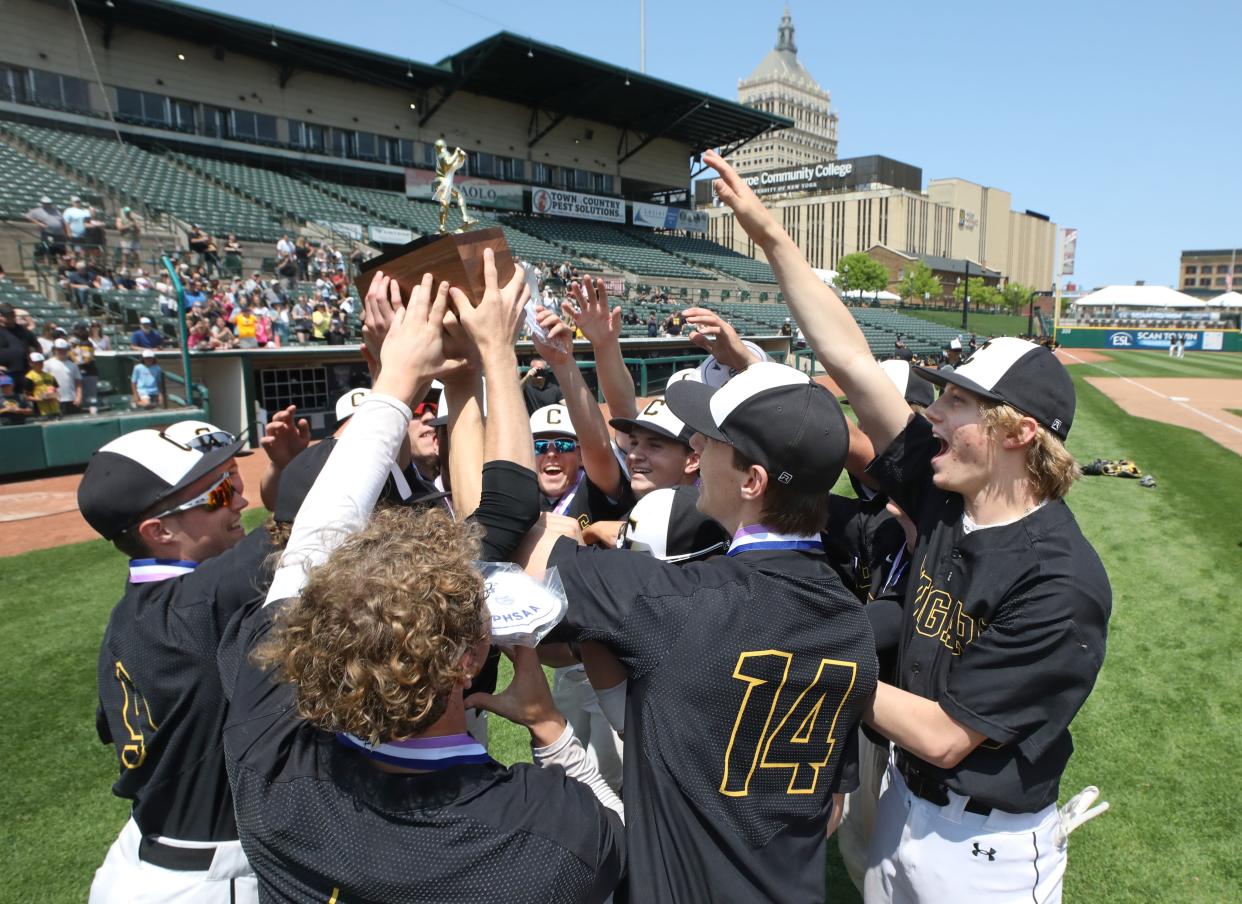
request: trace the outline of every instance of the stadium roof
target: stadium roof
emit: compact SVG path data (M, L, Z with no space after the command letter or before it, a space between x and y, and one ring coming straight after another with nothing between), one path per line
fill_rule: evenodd
M1196 299L1168 287L1143 285L1115 285L1102 288L1077 299L1076 304L1080 307L1129 307L1202 309L1205 305L1204 301Z
M504 31L430 65L166 0L78 0L82 13L103 23L105 46L109 46L114 28L139 29L172 36L191 44L233 51L272 61L278 68L282 85L299 71L321 71L367 83L426 93L419 120L425 125L458 89L515 103L535 109L532 145L569 115L617 127L626 133L617 154L623 161L657 138L671 138L698 150L739 145L767 131L791 126L793 121Z

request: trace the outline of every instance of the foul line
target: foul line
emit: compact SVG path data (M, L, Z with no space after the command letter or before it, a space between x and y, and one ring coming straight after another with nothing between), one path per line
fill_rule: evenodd
M1242 435L1242 429L1224 421L1185 402L1180 401L1138 381L1120 374L1108 367L1098 363L1088 362L1069 352L1064 349L1059 349L1061 353L1068 357L1073 358L1075 362L1099 368L1128 383L1138 387L1160 398L1182 407L1189 411L1233 432Z

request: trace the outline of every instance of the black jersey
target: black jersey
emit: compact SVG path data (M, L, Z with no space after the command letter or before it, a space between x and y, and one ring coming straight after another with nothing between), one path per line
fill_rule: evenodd
M110 617L98 658L99 705L96 724L102 741L115 745L121 772L113 793L133 801L133 816L143 833L196 841L226 841L238 838L220 737L226 706L216 665L216 648L231 617L246 604L262 596L270 578L264 563L272 548L266 531L258 528L228 551L181 575L147 583L130 583Z
M864 603L877 599L905 576L908 569L908 557L899 553L905 544L905 535L900 523L886 508L888 497L880 492L866 499L848 497L832 494L829 501L829 519L823 537L829 561L841 576L843 583Z
M599 803L587 786L567 777L561 768L519 764L508 769L492 762L456 766L423 774L393 774L379 770L373 761L302 720L295 710L293 686L252 665L248 653L268 635L279 601L235 619L219 652L219 667L231 703L223 741L236 801L241 840L266 902L474 902L495 900L533 903L603 901L618 882L624 859L624 832L619 817ZM485 528L484 555L490 559L508 557L531 522L537 488L533 472L506 461L487 463L477 521Z
M1104 656L1112 592L1103 566L1064 501L1052 501L1010 525L964 531L962 496L937 489L932 482L931 458L940 448L928 422L917 417L868 468L919 527L905 600L905 617L910 621L900 640L897 686L938 702L948 715L989 738L952 769L941 769L911 757L916 769L959 793L1007 812L1035 812L1056 801L1060 777L1074 748L1068 727L1092 689Z
M576 519L583 528L595 522L621 520L637 502L628 481L623 481L620 498L612 500L583 473L575 486L571 488L572 498L563 506L564 498L554 499L540 493L540 509L545 512L554 512Z
M856 758L856 725L875 688L875 645L861 604L846 591L822 555L793 551L756 551L674 566L632 551L582 548L565 538L556 544L549 563L557 567L569 600L568 624L580 639L602 640L630 669L624 785L628 851L627 889L629 901L744 901L821 902L825 899L826 829L833 793L852 790L857 780L842 773Z

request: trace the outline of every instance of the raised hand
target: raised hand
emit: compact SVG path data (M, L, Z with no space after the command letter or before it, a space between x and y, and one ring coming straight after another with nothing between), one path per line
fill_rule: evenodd
M713 185L717 195L733 212L738 223L757 244L763 247L783 234L783 229L753 191L725 159L712 149L703 154L703 163L717 171L720 178L714 180Z
M547 339L541 340L532 334L532 341L538 354L554 367L572 362L573 335L571 329L551 309L541 308L536 313L537 321L545 331Z
M484 249L484 268L485 290L477 308L459 288L451 287L450 294L457 320L483 357L501 350L512 350L517 338L525 306L531 294L522 267L515 267L513 275L504 286L500 286L492 249Z
M383 276L380 288L396 308L391 326L380 350L381 373L374 386L375 391L394 396L411 404L423 395L431 379L448 375L467 364L462 358L449 358L445 351L444 321L448 306L449 285L444 281L433 291L432 274L425 274L420 284L416 286L407 307L400 307L400 288L395 280Z
M606 288L603 279L592 280L588 277L580 283L575 281L571 284L569 296L561 305L562 311L571 318L587 340L595 347L620 340L622 328L620 306L610 311Z
M700 307L693 307L683 312L684 317L694 330L688 338L695 345L713 355L724 365L736 371L742 371L756 361L730 323L711 310Z
M378 375L380 366L380 351L386 336L391 327L400 304L399 292L395 302L387 286L390 281L381 271L376 271L363 302L363 355L370 367L373 382Z
M310 444L310 425L306 419L295 420L296 406L290 405L285 409L276 413L267 424L260 444L266 451L272 464L279 469L283 469Z

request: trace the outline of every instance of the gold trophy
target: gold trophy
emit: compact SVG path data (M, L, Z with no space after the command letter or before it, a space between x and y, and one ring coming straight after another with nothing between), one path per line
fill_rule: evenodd
M360 266L355 285L361 298L367 293L375 270L382 269L387 276L397 279L403 298L408 300L425 273L431 272L435 282L446 281L462 290L476 306L484 293L483 250L489 247L493 249L499 283L503 286L512 276L515 266L502 228L495 227L466 231L478 222L469 215L464 195L454 184L456 173L466 165L468 155L462 148L455 148L450 152L445 141L436 140L436 174L433 197L440 207L437 234L424 236L412 242L367 261ZM447 227L448 215L455 200L462 216L462 226L451 233Z

